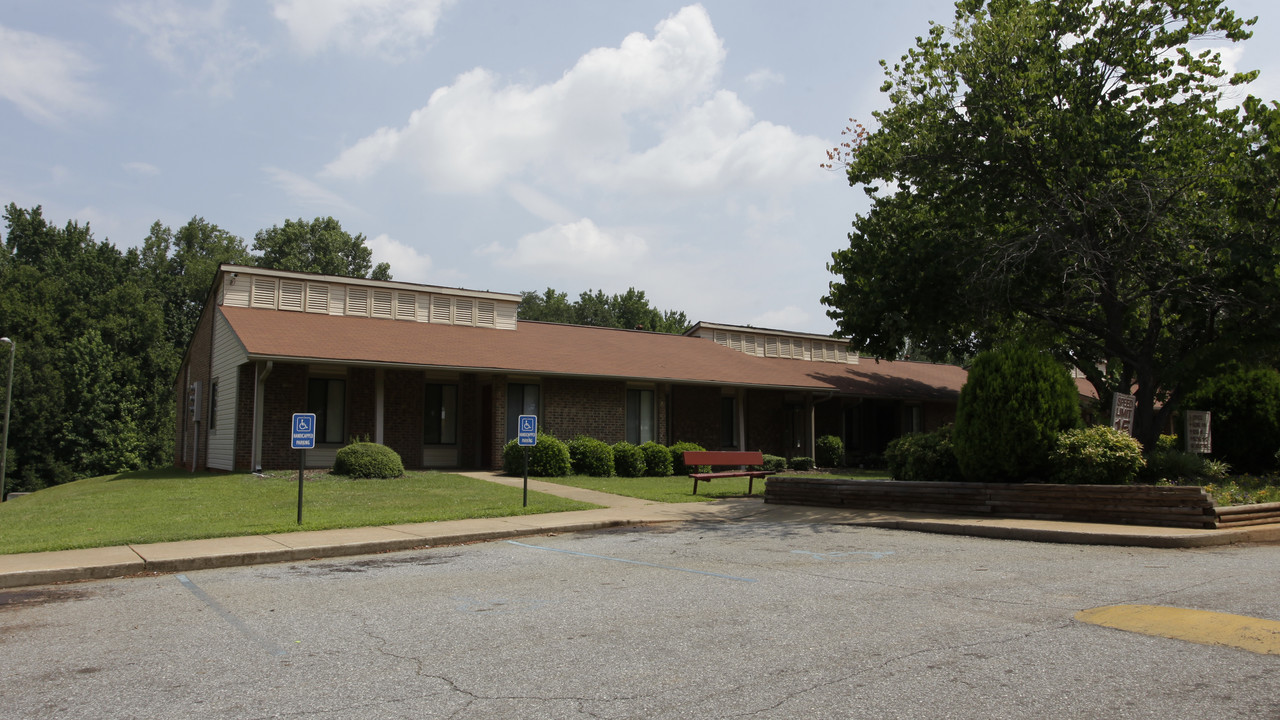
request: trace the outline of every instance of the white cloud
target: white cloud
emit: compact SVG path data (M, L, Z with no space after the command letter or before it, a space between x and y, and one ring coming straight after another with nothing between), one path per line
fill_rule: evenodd
M559 224L569 224L577 217L573 212L559 204L545 194L523 183L511 183L507 188L508 194L519 204L532 215L548 222Z
M96 92L83 78L94 69L92 64L70 46L42 35L0 26L0 97L16 104L23 114L36 121L53 124L61 123L66 115L98 112L104 107Z
M383 262L389 263L394 279L400 281L427 284L432 282L430 278L433 264L432 259L429 255L419 253L416 249L391 238L385 233L367 240L367 245L372 252L374 265Z
M356 210L353 206L340 196L315 182L300 175L278 168L269 166L262 168L274 184L295 200L306 205L320 207L330 214L336 209L347 210Z
M636 263L648 255L648 247L643 238L631 233L616 234L601 230L591 219L585 218L575 222L555 225L545 230L520 237L513 251L494 243L481 252L496 256L497 264L508 267L551 267L567 272L587 270L597 273L611 271L630 272Z
M806 326L811 321L811 315L803 310L793 305L789 305L781 309L769 311L756 316L749 324L754 327L765 329L786 329Z
M149 163L138 161L126 163L122 165L123 169L132 174L144 176L156 176L160 174L160 169L156 166Z
M758 91L770 86L784 84L785 78L782 74L772 70L766 69L760 69L746 76L744 82L749 89Z
M115 17L144 37L148 52L171 72L192 79L196 84L206 87L215 98L231 96L236 75L265 58L266 48L248 38L245 29L228 27L226 19L227 0L215 0L204 10L172 0L139 0L116 7Z
M342 51L398 59L411 52L426 39L432 37L442 12L453 0L276 0L274 16L286 25L294 42L304 54L311 55L333 46Z

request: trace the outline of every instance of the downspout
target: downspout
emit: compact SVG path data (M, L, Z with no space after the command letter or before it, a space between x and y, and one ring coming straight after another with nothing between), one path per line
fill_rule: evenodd
M374 442L378 444L385 444L384 439L384 419L385 397L385 370L380 368L375 371L375 437Z
M259 365L255 372L255 385L252 442L252 454L251 463L254 472L260 473L262 469L261 457L262 453L261 445L263 425L265 386L264 382L273 370L273 361L269 360L263 365Z
M809 424L807 436L809 446L807 456L816 460L816 405L823 402L829 401L835 397L835 391L828 391L825 397L815 400L815 395L812 393L809 394L806 402L809 416L808 423Z

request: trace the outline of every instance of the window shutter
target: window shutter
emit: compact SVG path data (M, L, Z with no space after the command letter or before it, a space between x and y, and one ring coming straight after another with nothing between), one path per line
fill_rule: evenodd
M346 295L346 314L353 315L367 316L369 313L368 292L367 288L348 287Z
M391 318L393 315L392 300L393 296L391 290L375 289L372 294L372 307L371 314L373 317L386 318Z
M417 306L416 293L408 292L398 292L396 296L395 318L402 320L412 320L416 319L416 310Z
M279 309L283 310L298 311L303 311L304 293L304 283L297 281L281 280L280 285L280 290Z

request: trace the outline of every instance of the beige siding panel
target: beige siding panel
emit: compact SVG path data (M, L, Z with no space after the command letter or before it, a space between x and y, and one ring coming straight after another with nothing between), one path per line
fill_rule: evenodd
M328 314L332 315L344 315L346 304L346 287L340 284L330 285L329 304Z
M457 449L453 447L429 446L423 446L422 463L423 467L434 468L451 468L459 466Z
M311 468L332 468L335 462L338 446L320 446L313 449L307 450L305 454L305 459L306 467Z
M251 280L246 277L232 277L228 274L224 276L223 297L222 304L234 307L250 307L250 294Z
M517 326L517 320L518 304L514 303L505 303L499 302L496 308L497 315L496 324L496 328L507 330L514 330Z
M235 427L238 372L239 366L248 361L243 347L221 313L216 313L214 323L213 361L211 369L211 378L217 381L217 398L210 398L216 408L215 426L211 425L207 434L208 464L210 468L231 471L234 464L236 427Z
M417 311L416 319L420 322L430 322L431 318L431 295L426 293L416 293Z

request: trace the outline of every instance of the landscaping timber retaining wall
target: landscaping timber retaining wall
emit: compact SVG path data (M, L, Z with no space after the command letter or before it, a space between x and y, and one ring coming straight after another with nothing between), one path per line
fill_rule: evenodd
M1276 523L1280 523L1280 503L1263 503L1247 505L1219 507L1215 508L1217 518L1216 527L1221 528L1227 528Z
M1210 495L1199 486L1132 486L883 481L811 478L792 476L773 476L766 482L765 503L942 513L947 514L1195 528L1213 528L1219 526L1219 516ZM1280 503L1274 503L1276 512L1280 516Z

